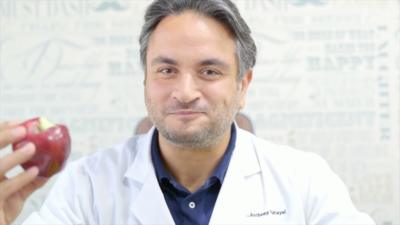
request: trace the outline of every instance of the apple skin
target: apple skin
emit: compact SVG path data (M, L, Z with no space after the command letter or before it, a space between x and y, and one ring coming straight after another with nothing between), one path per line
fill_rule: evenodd
M66 126L58 124L44 131L39 131L39 118L33 118L22 123L21 125L25 127L27 131L26 137L22 140L12 145L13 151L17 150L27 143L30 142L34 144L36 148L34 156L28 161L20 165L26 170L33 166L39 167L39 177L50 177L61 170L65 165L67 158L69 157L71 145L71 140L68 129Z

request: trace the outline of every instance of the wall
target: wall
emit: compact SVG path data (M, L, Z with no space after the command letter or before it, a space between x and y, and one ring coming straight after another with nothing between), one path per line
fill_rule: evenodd
M255 121L256 133L262 137L322 155L346 183L358 208L371 214L378 224L386 225L399 224L399 135L400 1L396 0L236 0L237 4L253 31L259 50L259 55L254 78L249 91L247 106L244 111ZM138 120L146 114L143 99L143 75L138 58L138 38L144 10L150 1L141 0L0 0L0 120L21 119L42 115L66 124L70 127L73 137L73 151L71 160L121 141L131 135ZM37 210L54 180L29 200L15 224L19 224L33 210Z

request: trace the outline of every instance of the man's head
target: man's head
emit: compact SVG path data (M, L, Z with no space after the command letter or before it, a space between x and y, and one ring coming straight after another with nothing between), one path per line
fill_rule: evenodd
M238 79L242 78L246 71L254 67L256 60L257 49L254 41L251 35L250 29L241 16L236 6L229 0L156 0L148 7L145 16L145 22L142 28L139 41L140 43L140 57L143 68L145 68L147 60L147 51L150 37L157 25L166 17L172 15L177 15L185 11L190 10L216 20L223 24L234 35L236 46L236 52L239 64L239 68Z
M241 49L243 36L250 37L250 32L246 24L235 25L241 29L233 28L226 23L242 20L233 4L227 1L207 0L159 0L152 4L146 14L146 22L141 37L143 61L146 75L145 80L145 89L146 105L150 118L161 134L160 138L182 148L193 148L202 149L211 147L224 138L229 137L230 127L237 111L245 105L245 95L252 76L252 67L255 61L255 56L250 61L248 57L241 57L241 53L250 51ZM255 45L251 52L255 53ZM251 39L252 47L255 43ZM247 33L244 36L241 31Z

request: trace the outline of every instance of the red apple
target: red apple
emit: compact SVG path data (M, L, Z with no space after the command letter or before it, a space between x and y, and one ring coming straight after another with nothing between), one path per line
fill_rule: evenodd
M71 141L67 126L52 123L42 117L40 118L36 118L23 122L22 125L27 129L27 134L24 139L16 143L14 143L12 147L14 151L19 149L28 142L34 143L36 150L35 155L28 161L21 165L25 170L33 166L39 167L39 176L44 177L49 177L60 171L64 166L67 159L70 153Z

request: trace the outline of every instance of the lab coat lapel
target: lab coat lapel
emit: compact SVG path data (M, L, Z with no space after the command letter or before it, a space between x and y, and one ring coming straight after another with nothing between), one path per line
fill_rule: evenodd
M210 224L244 224L249 211L249 207L252 203L248 197L254 191L247 179L253 176L261 176L261 171L258 159L256 155L254 145L251 141L250 134L237 128L238 131L237 136L237 142L226 174L220 191L210 220Z
M138 143L137 155L132 166L128 169L126 176L135 181L139 187L138 193L135 199L132 199L133 202L130 208L133 215L142 224L174 224L174 222L164 198L163 194L159 186L156 176L154 168L152 163L150 150L151 146L151 138L155 128L148 132L147 137L143 139L143 143Z
M149 175L145 181L144 180L143 186L132 207L133 213L142 224L174 224L173 219L164 198L163 194L160 189L157 181L155 175Z

